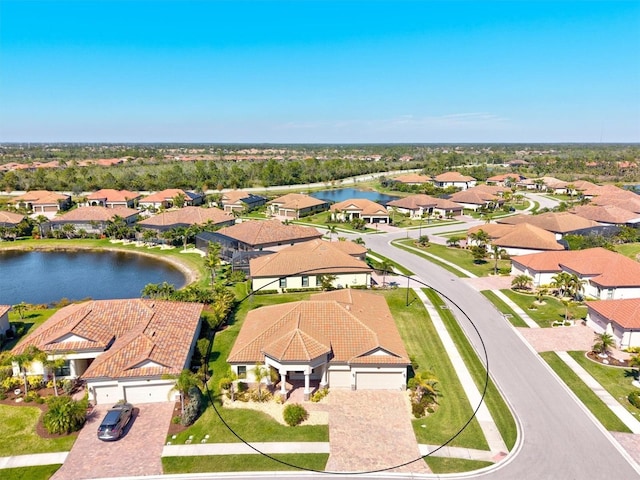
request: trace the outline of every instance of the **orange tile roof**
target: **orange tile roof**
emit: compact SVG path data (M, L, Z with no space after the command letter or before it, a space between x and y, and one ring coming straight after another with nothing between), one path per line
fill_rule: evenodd
M294 193L290 193L275 199L267 203L278 205L280 208L297 210L300 209L308 208L320 205L327 204L327 202L304 194Z
M549 212L537 215L520 214L496 219L496 223L514 225L524 223L528 223L548 231L556 233L566 233L582 229L600 225L599 223L568 212Z
M20 223L23 219L24 221L25 216L17 213L5 211L0 211L0 223L13 224L15 224Z
M291 224L286 225L276 219L263 221L257 220L246 221L227 227L221 228L217 233L233 238L253 247L264 245L293 242L294 241L309 240L322 237L323 234L314 228Z
M381 215L388 216L388 213L385 207L377 203L367 199L349 199L332 205L330 209L333 212L340 212L344 210L351 211L359 211L364 215Z
M125 190L105 189L101 189L88 195L87 198L89 200L99 200L106 199L107 202L123 202L132 200L140 197L141 195L138 193Z
M519 174L515 173L503 173L505 174L500 174L487 178L487 182L502 182L508 179L509 178L513 180L514 182L519 181L526 180L526 178Z
M331 245L336 248L343 252L353 256L358 256L365 255L368 250L364 245L353 242L353 241L346 240L344 241L331 242Z
M226 223L235 221L233 216L217 208L187 207L178 209L167 211L138 222L141 226L150 228L165 227L169 227L175 225L200 225L205 224L210 221L214 224Z
M640 215L626 209L611 205L605 205L601 206L597 205L583 205L581 206L577 206L571 209L570 212L588 219L602 223L613 224L635 223L640 221Z
M11 305L0 305L0 317L1 317L7 313L12 307Z
M11 351L15 354L21 354L29 344L49 353L105 352L98 355L82 376L84 378L119 378L169 374L177 374L187 365L190 347L199 327L202 304L139 299L123 300L102 300L70 305L61 309ZM138 367L148 361L157 365L152 367Z
M539 250L564 250L564 246L558 243L554 234L548 231L527 223L510 226L511 230L493 241L492 243L501 247L506 247Z
M101 206L90 206L86 207L78 207L52 219L51 223L77 222L86 221L88 222L93 221L106 222L112 220L115 216L119 216L125 219L138 214L138 210L124 207L109 208Z
M635 213L640 213L640 196L629 191L629 196L621 194L608 194L596 197L591 200L591 205L604 206L611 205Z
M584 180L576 180L578 181L570 182L570 184L574 186L575 189L579 191L584 191L589 190L591 191L596 190L600 187L599 186L591 182Z
M421 208L426 208L435 207L439 199L433 197L425 194L417 194L413 195L388 202L387 205L402 208L413 210L417 210Z
M43 190L36 190L34 191L30 191L20 196L14 198L14 202L26 202L31 203L35 205L44 204L57 204L61 201L67 201L70 197L69 195L61 194L54 192Z
M405 174L394 178L393 180L397 182L404 183L422 184L432 182L433 179L430 176L417 174Z
M145 197L141 199L140 203L160 203L164 201L171 200L178 196L182 196L187 202L194 199L189 195L182 189L166 189Z
M434 177L435 180L439 182L470 182L477 180L473 177L464 175L458 172L446 172L441 174Z
M255 197L257 199L264 198L248 192L240 190L235 190L223 193L221 197L221 202L225 205L230 204L234 204L244 199L251 199L251 197Z
M506 192L511 192L511 188L497 185L488 185L484 184L482 185L478 185L467 190L470 191L487 193L498 196Z
M367 292L346 289L311 296L311 300L264 307L249 312L227 360L231 363L252 363L263 361L266 354L280 361L309 361L328 353L332 354L331 362L353 364L378 364L405 365L409 363L408 356L384 297ZM379 355L370 355L380 350L387 354Z
M635 298L631 299L604 300L594 301L589 301L585 302L589 310L593 310L606 319L620 326L625 329L640 329L640 299Z
M488 202L497 202L502 201L498 196L488 193L472 189L464 190L454 193L448 199L454 202L462 204L484 205Z
M544 185L548 187L548 188L559 189L566 188L569 184L569 183L558 179L553 177L548 177L544 176L546 177L541 177L542 182L543 180Z

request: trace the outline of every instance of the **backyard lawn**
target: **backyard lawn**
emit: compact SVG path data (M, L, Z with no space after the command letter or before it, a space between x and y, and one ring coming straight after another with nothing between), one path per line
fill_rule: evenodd
M516 292L510 289L500 290L515 303L526 312L528 316L538 324L541 328L551 327L554 322L560 322L564 320L566 308L559 299L549 296L544 296L544 303L540 305L535 304L535 308L530 308L536 299L534 295ZM571 319L580 321L586 317L587 310L586 306L578 304L574 302L569 308L569 315Z
M624 244L614 245L615 251L624 255L634 260L635 260L640 253L640 243L628 243Z
M9 311L9 321L18 336L3 345L2 350L11 350L23 337L32 332L38 327L52 316L58 309L28 309L23 312L23 318L21 319L19 314L14 311Z

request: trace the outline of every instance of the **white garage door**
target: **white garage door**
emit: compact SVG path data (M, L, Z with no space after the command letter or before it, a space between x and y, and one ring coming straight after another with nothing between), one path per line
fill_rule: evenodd
M95 402L102 405L107 404L114 404L122 399L122 390L117 386L94 386L95 398Z
M358 372L356 375L356 388L359 390L401 390L404 384L403 374L399 372Z
M329 388L351 388L351 373L348 369L347 371L329 371Z
M148 403L165 402L174 400L173 393L169 394L173 384L167 383L162 384L135 386L126 386L124 387L126 401L133 404Z

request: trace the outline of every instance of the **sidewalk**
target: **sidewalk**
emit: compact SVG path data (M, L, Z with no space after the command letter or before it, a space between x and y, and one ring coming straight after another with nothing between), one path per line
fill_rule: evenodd
M502 301L506 304L526 323L529 328L540 328L538 324L529 317L526 312L506 296L505 294L498 290L492 290L495 295Z
M0 469L18 468L23 467L46 465L50 465L63 464L67 457L68 452L58 452L54 453L32 454L7 457L0 457Z

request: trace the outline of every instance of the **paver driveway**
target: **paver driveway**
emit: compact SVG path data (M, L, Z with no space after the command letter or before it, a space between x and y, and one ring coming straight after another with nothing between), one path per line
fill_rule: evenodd
M136 405L133 418L127 427L125 435L116 442L103 442L97 438L97 429L110 405L97 406L81 431L63 466L54 475L51 480L75 480L123 476L140 476L162 474L161 455L170 421L173 414L174 402L157 403Z
M411 423L407 397L404 392L394 391L343 391L334 389L328 397L330 441L330 455L325 470L333 472L358 472L379 470L412 461L421 457ZM421 458L417 461L390 471L403 472L430 473L429 469Z

